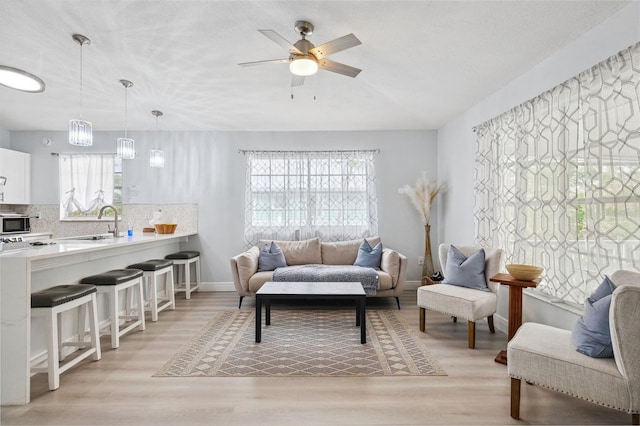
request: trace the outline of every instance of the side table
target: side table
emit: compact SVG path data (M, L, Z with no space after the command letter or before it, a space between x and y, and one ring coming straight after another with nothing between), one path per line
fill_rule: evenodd
M508 341L511 340L522 323L522 296L524 288L535 288L540 280L539 278L533 281L526 281L518 280L506 273L499 273L490 278L490 281L509 286L509 307L508 330ZM495 357L495 362L507 365L507 351L503 350Z

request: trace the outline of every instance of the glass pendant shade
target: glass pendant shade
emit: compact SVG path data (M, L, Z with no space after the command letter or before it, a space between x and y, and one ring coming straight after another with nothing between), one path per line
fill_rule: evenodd
M92 146L92 125L90 122L80 119L75 120L71 119L69 123L69 142L71 145L82 146Z
M85 36L78 34L74 34L71 38L80 45L80 108L81 110L80 119L72 119L69 123L69 144L77 146L92 146L92 124L89 122L82 119L83 99L83 90L82 55L82 46L90 44L90 40Z
M160 168L164 167L165 160L164 159L164 152L160 150L150 150L150 167L153 167Z
M120 80L120 82L125 88L125 120L124 133L125 133L123 138L117 138L117 149L116 154L119 158L124 159L135 159L135 143L133 139L127 137L127 122L128 102L127 92L128 88L133 87L133 82L126 80Z
M164 152L161 150L155 150L151 149L150 152L150 167L163 168L165 163L164 156ZM150 113L155 116L156 120L156 135L158 132L158 118L164 114L158 110L154 110ZM155 138L157 139L157 134ZM158 144L157 140L156 144Z
M318 65L316 61L308 58L303 57L301 58L293 59L290 63L290 70L294 75L303 76L308 76L312 75L316 73L318 69Z
M133 139L127 138L117 138L117 157L124 159L135 159L135 143Z

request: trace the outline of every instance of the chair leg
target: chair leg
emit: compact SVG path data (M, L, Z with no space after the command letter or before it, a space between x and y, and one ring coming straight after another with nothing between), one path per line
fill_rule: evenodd
M489 329L491 333L495 334L495 330L494 325L493 315L491 315L487 317L488 325L489 325Z
M425 330L425 308L420 307L419 310L419 328L421 332L424 332Z
M399 310L400 308L400 304L399 297L395 297L397 304Z
M640 414L638 413L634 413L636 414L632 414L632 425L640 425Z
M47 335L48 365L48 378L49 390L56 390L59 386L59 378L60 374L59 369L59 355L58 340L59 336L58 327L58 314L52 310L48 313L47 320Z
M471 321L468 321L468 346L471 350L475 348L475 322Z
M510 414L512 418L518 420L519 418L520 403L520 399L521 379L511 378L511 395Z
M457 323L457 317L456 316L452 316L453 322L456 323Z
M240 296L239 299L239 303L238 307L240 310L241 306L244 296Z

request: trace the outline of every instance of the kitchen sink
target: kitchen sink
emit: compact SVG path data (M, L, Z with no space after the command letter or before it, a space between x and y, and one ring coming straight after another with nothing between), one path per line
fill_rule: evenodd
M97 234L93 235L89 235L77 236L69 237L57 238L57 240L66 241L96 241L100 240L113 239L113 235L111 234Z

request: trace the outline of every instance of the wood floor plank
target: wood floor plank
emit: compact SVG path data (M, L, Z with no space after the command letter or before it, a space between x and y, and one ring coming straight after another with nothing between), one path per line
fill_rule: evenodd
M151 376L219 311L237 310L238 296L230 292L202 292L194 294L189 301L178 295L176 311L163 311L157 323L147 322L147 330L123 336L119 350L111 349L108 337L101 338L103 357L99 362L86 361L62 375L60 388L52 392L48 390L46 374L32 376L32 402L25 406L2 406L0 416L1 425L268 425L386 425L467 424L629 424L629 415L534 386L522 384L521 423L509 417L509 395L510 383L505 366L494 362L495 355L506 346L506 337L503 333L490 334L486 322L477 323L476 349L468 350L466 321L455 323L445 315L427 311L425 333L419 333L415 290L407 290L401 298L401 315L420 337L449 376L387 377L229 377L188 378ZM368 309L397 309L394 298L368 300ZM245 297L242 310L254 309L254 299ZM285 308L275 304L273 309Z

